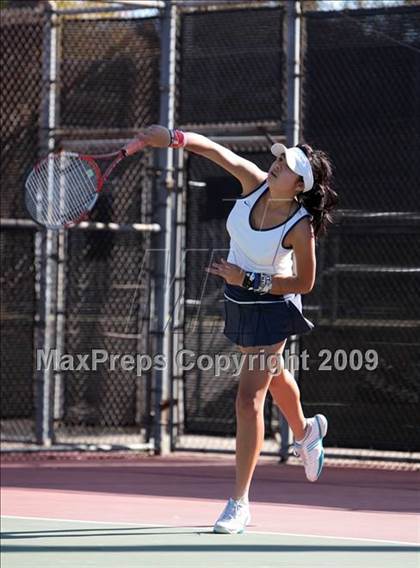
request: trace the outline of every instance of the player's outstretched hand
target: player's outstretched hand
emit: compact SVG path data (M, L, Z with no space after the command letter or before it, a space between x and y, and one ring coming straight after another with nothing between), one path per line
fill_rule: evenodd
M149 147L164 148L168 147L171 139L169 131L166 127L154 124L140 131L135 139L131 140L125 147L126 152L129 156L148 146Z
M168 129L164 126L160 126L159 124L153 124L146 128L142 129L132 141L127 144L127 147L130 147L133 142L143 143L144 146L150 146L153 148L167 148L171 140L171 136Z
M154 124L142 131L141 135L145 141L148 146L164 148L169 146L170 140L170 135L169 130L165 127L160 125Z

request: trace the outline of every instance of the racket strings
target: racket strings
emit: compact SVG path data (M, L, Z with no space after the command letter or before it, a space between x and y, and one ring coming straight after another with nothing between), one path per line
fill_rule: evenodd
M63 226L81 217L92 208L97 198L97 173L91 164L77 155L61 154L51 156L32 171L26 183L27 194L26 198L28 209L33 218L42 224L52 228Z
M74 165L66 168L62 168L62 159L61 164L57 164L53 159L49 159L48 161L39 166L35 174L28 179L29 194L36 207L37 218L41 215L43 221L53 222L54 219L58 219L65 216L66 200L73 210L75 205L70 196L70 192L66 186L71 187L75 180L71 171L75 169Z
M40 167L38 171L40 183L33 183L31 190L32 195L36 200L41 212L47 212L49 220L53 220L54 217L65 218L68 213L71 217L74 214L83 213L85 207L83 201L80 201L80 191L84 189L84 183L88 182L88 186L95 192L95 186L89 177L85 175L84 163L76 157L71 159L60 157L60 159L50 159Z

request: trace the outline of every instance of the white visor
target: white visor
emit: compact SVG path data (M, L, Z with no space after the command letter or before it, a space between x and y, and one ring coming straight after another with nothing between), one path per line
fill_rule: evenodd
M304 181L304 192L311 190L314 184L312 168L309 160L305 154L301 149L296 147L288 148L280 143L275 143L271 148L272 154L278 158L282 155L285 154L287 165L294 173L302 177Z

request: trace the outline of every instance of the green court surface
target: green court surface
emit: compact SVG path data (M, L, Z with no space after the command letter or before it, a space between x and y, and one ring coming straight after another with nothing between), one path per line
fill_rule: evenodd
M148 526L120 523L113 524L82 521L4 517L2 521L2 568L40 567L45 568L64 568L76 566L98 568L116 567L120 568L165 567L171 568L198 567L251 567L255 568L288 567L307 567L408 568L417 568L420 562L420 548L412 545L382 541L291 535L270 533L250 532L239 535L225 535L213 534L210 526L192 527Z

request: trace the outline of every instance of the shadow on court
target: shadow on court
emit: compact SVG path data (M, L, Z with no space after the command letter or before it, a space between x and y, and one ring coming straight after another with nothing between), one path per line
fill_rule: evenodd
M204 526L198 526L188 531L174 531L172 527L168 527L168 531L165 527L159 527L158 532L149 532L156 531L156 526L150 527L133 527L133 529L121 528L112 528L112 532L105 529L80 529L58 530L26 531L17 531L1 533L1 538L6 540L9 539L21 539L42 538L46 537L50 538L73 537L106 536L140 536L178 534L198 534L213 533L212 526L208 525ZM202 531L195 530L201 528L208 530ZM185 527L177 525L180 528L189 528ZM146 529L148 532L145 534Z

